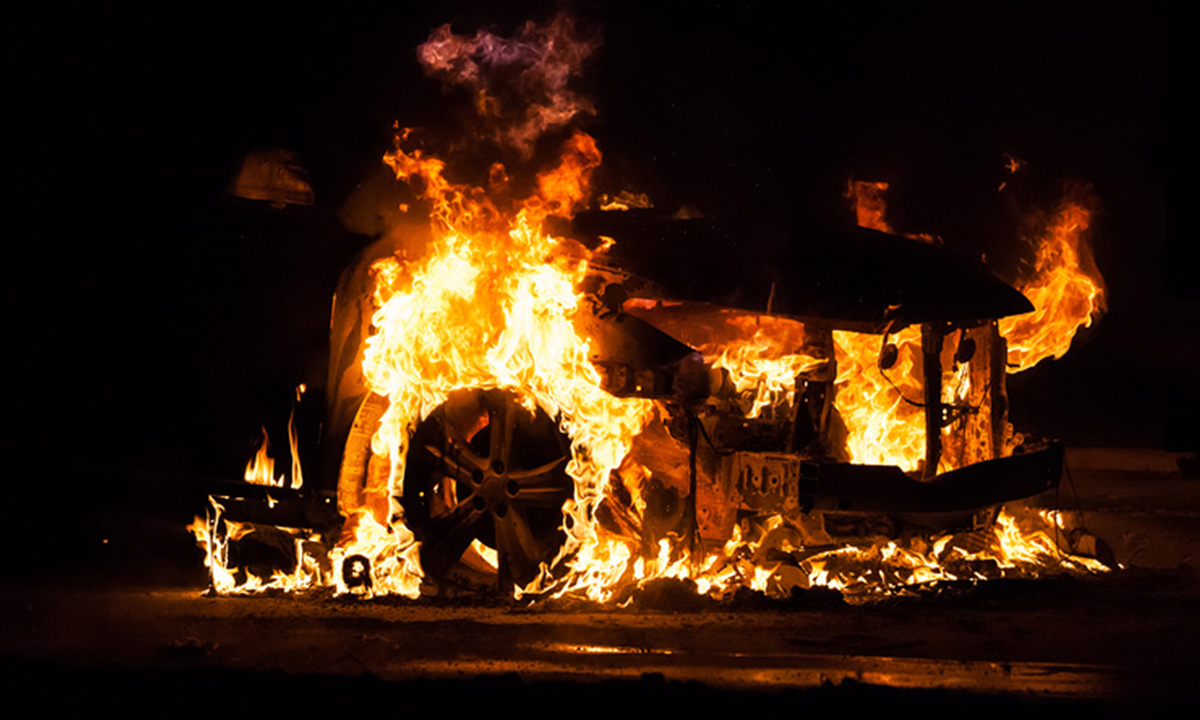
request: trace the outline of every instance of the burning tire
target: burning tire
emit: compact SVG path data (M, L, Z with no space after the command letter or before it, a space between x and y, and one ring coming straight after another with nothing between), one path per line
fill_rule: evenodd
M573 493L573 482L564 472L569 450L567 438L543 410L532 413L522 406L514 392L495 390L463 390L454 394L419 426L410 443L402 500L408 526L422 543L422 563L427 574L443 577L477 541L496 551L496 570L501 588L527 584L539 574L541 564L552 561L564 541L562 505Z

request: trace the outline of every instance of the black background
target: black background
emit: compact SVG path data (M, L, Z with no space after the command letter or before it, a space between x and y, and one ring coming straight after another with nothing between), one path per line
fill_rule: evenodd
M283 427L293 385L311 370L336 270L362 241L340 228L337 209L389 148L392 124L437 126L457 99L423 76L413 52L435 26L448 22L461 34L485 27L507 36L525 19L548 20L558 7L546 2L494 9L479 3L439 2L361 10L303 10L295 4L18 14L7 23L8 108L10 299L9 439L13 444L7 529L29 533L34 512L91 518L79 533L90 539L113 534L130 513L95 520L152 482L175 488L197 478L237 477L263 421ZM1014 422L1019 428L1085 445L1195 448L1199 313L1191 252L1168 217L1181 205L1167 178L1171 22L1157 5L1116 3L804 4L796 15L766 3L681 4L649 10L634 2L580 2L572 7L584 27L603 38L578 85L596 104L599 114L585 125L605 153L603 184L647 191L660 207L690 206L711 214L782 217L795 212L852 223L843 193L848 176L891 182L889 218L899 230L940 234L949 245L988 255L1003 273L1017 270L1017 211L1053 207L1066 180L1090 181L1105 208L1095 228L1096 258L1110 288L1109 313L1062 359L1010 379ZM294 148L311 168L318 205L265 216L231 201L222 193L244 152L263 145ZM1002 194L1004 152L1028 160L1029 167Z

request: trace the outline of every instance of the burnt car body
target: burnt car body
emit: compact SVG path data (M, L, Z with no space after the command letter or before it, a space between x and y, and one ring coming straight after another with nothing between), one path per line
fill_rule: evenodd
M863 228L796 225L766 233L748 231L744 223L666 217L653 211L587 212L552 231L597 251L590 263L577 330L592 341L592 362L600 373L603 388L612 395L651 398L662 410L630 452L644 472L614 477L594 517L607 531L631 539L650 553L659 539L673 536L693 545L722 543L746 519L781 514L806 531L805 541L825 544L911 532L967 530L991 524L999 504L1052 489L1059 482L1063 449L1055 442L1013 440L1007 421L1004 342L995 320L1033 310L1028 300L979 261L936 245ZM377 242L343 273L333 314L322 466L314 482L299 491L250 487L218 498L225 518L319 535L327 546L335 541L347 507L375 507L382 517L397 503L419 542L426 574L437 579L464 565L487 572L476 551L480 544L497 550L500 585L524 584L554 557L562 541L562 505L572 491L563 467L570 450L556 419L519 414L512 394L490 388L458 391L417 428L410 443L402 498L374 497L390 465L370 445L388 400L370 391L361 372L362 352L372 317L370 264L394 249ZM924 461L914 469L849 462L844 428L835 405L838 371L833 334L841 330L878 336L880 369L895 359L890 337L913 325L920 328L921 397L905 399L921 409L925 428ZM750 414L728 375L699 349L750 327L789 334L796 351L825 361L797 375L791 399ZM948 402L943 396L943 371L962 365L971 378L970 396ZM344 573L362 578L361 567Z

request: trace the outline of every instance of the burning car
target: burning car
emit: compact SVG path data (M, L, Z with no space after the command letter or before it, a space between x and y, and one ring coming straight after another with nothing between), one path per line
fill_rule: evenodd
M1077 326L1091 320L1103 296L1098 277L1081 271L1080 237L1090 215L1082 203L1067 201L1046 230L1048 251L1022 289L1056 299L1033 302L981 262L939 244L866 227L829 227L794 220L783 226L662 213L631 196L606 200L590 210L591 175L602 159L593 137L575 130L564 137L553 164L521 184L497 161L481 186L454 179L445 164L401 129L384 161L413 192L411 210L427 230L416 235L391 234L367 249L342 275L333 306L321 467L303 486L251 485L213 499L210 515L193 526L207 552L215 588L222 591L328 586L344 593L419 595L467 586L498 585L505 594L574 595L605 602L652 578L684 578L703 593L721 595L743 587L777 593L813 586L885 588L981 574L973 562L1015 568L1012 540L1040 543L1041 556L1062 556L1046 533L1020 533L999 505L1056 487L1063 463L1060 444L1021 437L1007 423L1006 371L1063 352ZM418 53L430 68L478 82L491 48L508 48L495 62L555 62L562 40L526 54L481 35L469 41L442 29ZM563 87L545 85L556 113L529 113L497 133L522 148L543 117L571 118L562 108ZM1042 314L1068 296L1075 313L1055 330ZM864 563L899 568L890 580L864 582ZM1029 350L1027 337L1049 334L1049 350ZM528 26L529 43L555 30Z
M476 380L428 399L404 438L403 476L396 483L391 454L375 442L392 401L374 389L363 370L371 325L384 305L378 290L394 247L373 246L342 276L333 317L326 463L316 482L294 491L248 487L248 496L220 498L222 519L286 531L281 550L300 537L299 556L341 561L324 567L346 586L385 586L398 558L363 549L335 552L352 527L372 526L385 537L398 520L410 532L404 561L426 584L489 573L506 589L552 584L566 559L571 524L589 523L637 556L658 557L661 547L699 556L774 525L774 541L809 553L880 538L987 531L1003 502L1044 492L1059 483L1063 452L1057 443L1014 437L1006 419L1006 343L997 321L1033 310L1028 300L981 263L937 245L863 228L807 228L777 244L749 242L736 225L702 218L676 219L645 210L582 213L564 227L558 251L571 258L588 257L569 327L587 340L586 359L598 392L615 403L638 403L645 416L626 453L593 488L585 519L570 513L590 499L579 494L570 465L589 449L572 436L570 414L524 398L521 386ZM861 460L867 442L844 395L860 392L868 403L882 401L884 387L865 386L854 375L889 384L901 407L881 416L898 426L873 429L894 457ZM466 305L464 318L487 310Z

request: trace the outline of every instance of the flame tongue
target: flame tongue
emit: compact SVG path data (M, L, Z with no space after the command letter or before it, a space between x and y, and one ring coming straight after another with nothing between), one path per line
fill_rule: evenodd
M1019 287L1035 306L1034 312L1000 320L1001 332L1009 342L1008 357L1011 373L1025 370L1048 358L1060 358L1067 352L1076 333L1082 327L1088 327L1105 310L1105 291L1103 281L1091 260L1088 232L1097 203L1090 187L1078 185L1069 188L1058 209L1046 224L1037 241L1037 256L1033 272Z
M575 495L567 510L577 515L564 554L593 539L590 515L609 471L618 466L649 415L649 401L615 398L602 390L598 373L589 360L588 341L577 333L574 318L581 298L575 289L587 271L586 252L543 233L541 225L548 215L570 215L588 196L590 175L601 157L591 136L577 132L564 144L558 166L537 176L534 194L515 204L515 215L504 215L482 189L453 183L444 178L442 161L402 148L408 134L400 133L396 150L384 158L400 178L422 185L421 195L429 203L435 234L430 252L418 262L404 263L391 257L376 264L376 310L362 368L372 390L390 400L372 444L374 452L390 458L389 496L401 497L409 438L415 426L459 388L512 389L529 409L536 405L558 421L571 440L572 452L565 471L575 480ZM393 519L403 516L403 508L392 507Z

